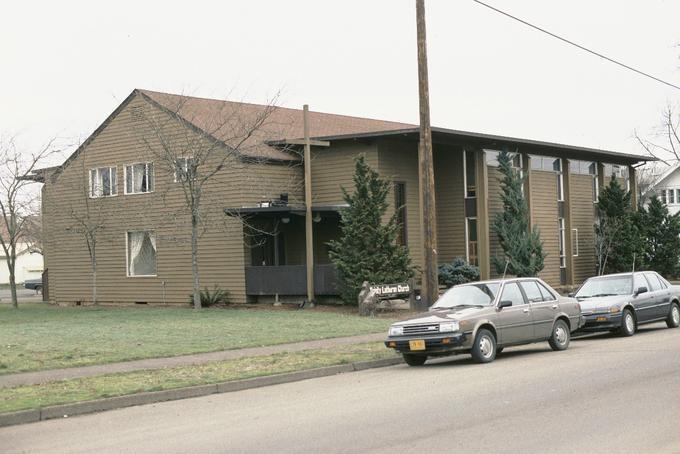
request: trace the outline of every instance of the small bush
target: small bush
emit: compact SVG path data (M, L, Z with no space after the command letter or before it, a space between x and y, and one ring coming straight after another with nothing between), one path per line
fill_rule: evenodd
M215 285L212 292L207 288L206 288L200 292L200 297L201 307L208 307L216 305L226 305L230 303L229 298L229 292ZM189 294L189 301L190 305L193 305L193 294Z
M452 263L444 264L439 266L439 284L449 288L453 286L479 280L480 276L479 268L476 266L468 264L466 261L460 258L455 258Z

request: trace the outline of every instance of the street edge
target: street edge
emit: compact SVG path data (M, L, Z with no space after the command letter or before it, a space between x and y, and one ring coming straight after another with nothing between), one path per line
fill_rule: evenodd
M0 427L31 423L51 419L62 418L135 406L209 395L219 393L225 393L299 381L345 373L396 365L403 363L403 359L398 357L384 359L343 364L293 372L211 384L148 392L87 401L5 413L0 413Z

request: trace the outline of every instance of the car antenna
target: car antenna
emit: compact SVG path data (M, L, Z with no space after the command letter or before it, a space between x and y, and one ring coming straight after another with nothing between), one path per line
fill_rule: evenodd
M509 259L507 257L506 260L504 271L503 274L502 279L506 279L505 278L509 263Z

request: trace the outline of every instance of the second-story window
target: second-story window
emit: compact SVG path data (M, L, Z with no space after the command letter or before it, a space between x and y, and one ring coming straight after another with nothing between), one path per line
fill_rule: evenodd
M557 201L564 201L563 175L562 168L562 160L558 158L553 160L553 169L557 174Z
M476 197L476 157L475 152L467 149L464 153L464 159L465 161L464 166L465 192L464 196L467 198L472 198Z
M128 165L125 168L125 194L147 193L154 191L154 174L153 163L140 163L136 164Z
M103 168L90 169L89 184L89 189L90 197L95 198L100 197L113 196L117 194L117 190L116 167L103 167Z
M174 182L181 182L188 181L195 178L196 172L196 163L193 157L180 157L175 160L175 169Z

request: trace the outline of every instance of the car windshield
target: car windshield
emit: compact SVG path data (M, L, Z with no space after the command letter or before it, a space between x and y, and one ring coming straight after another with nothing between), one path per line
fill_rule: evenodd
M587 298L620 295L628 295L632 293L632 283L630 275L624 275L622 276L598 277L587 280L583 286L578 291L575 295L578 298Z
M492 305L496 297L499 287L499 283L494 282L490 283L484 283L463 285L454 287L449 290L443 295L437 301L432 307L434 309L445 309L464 306L488 306Z

